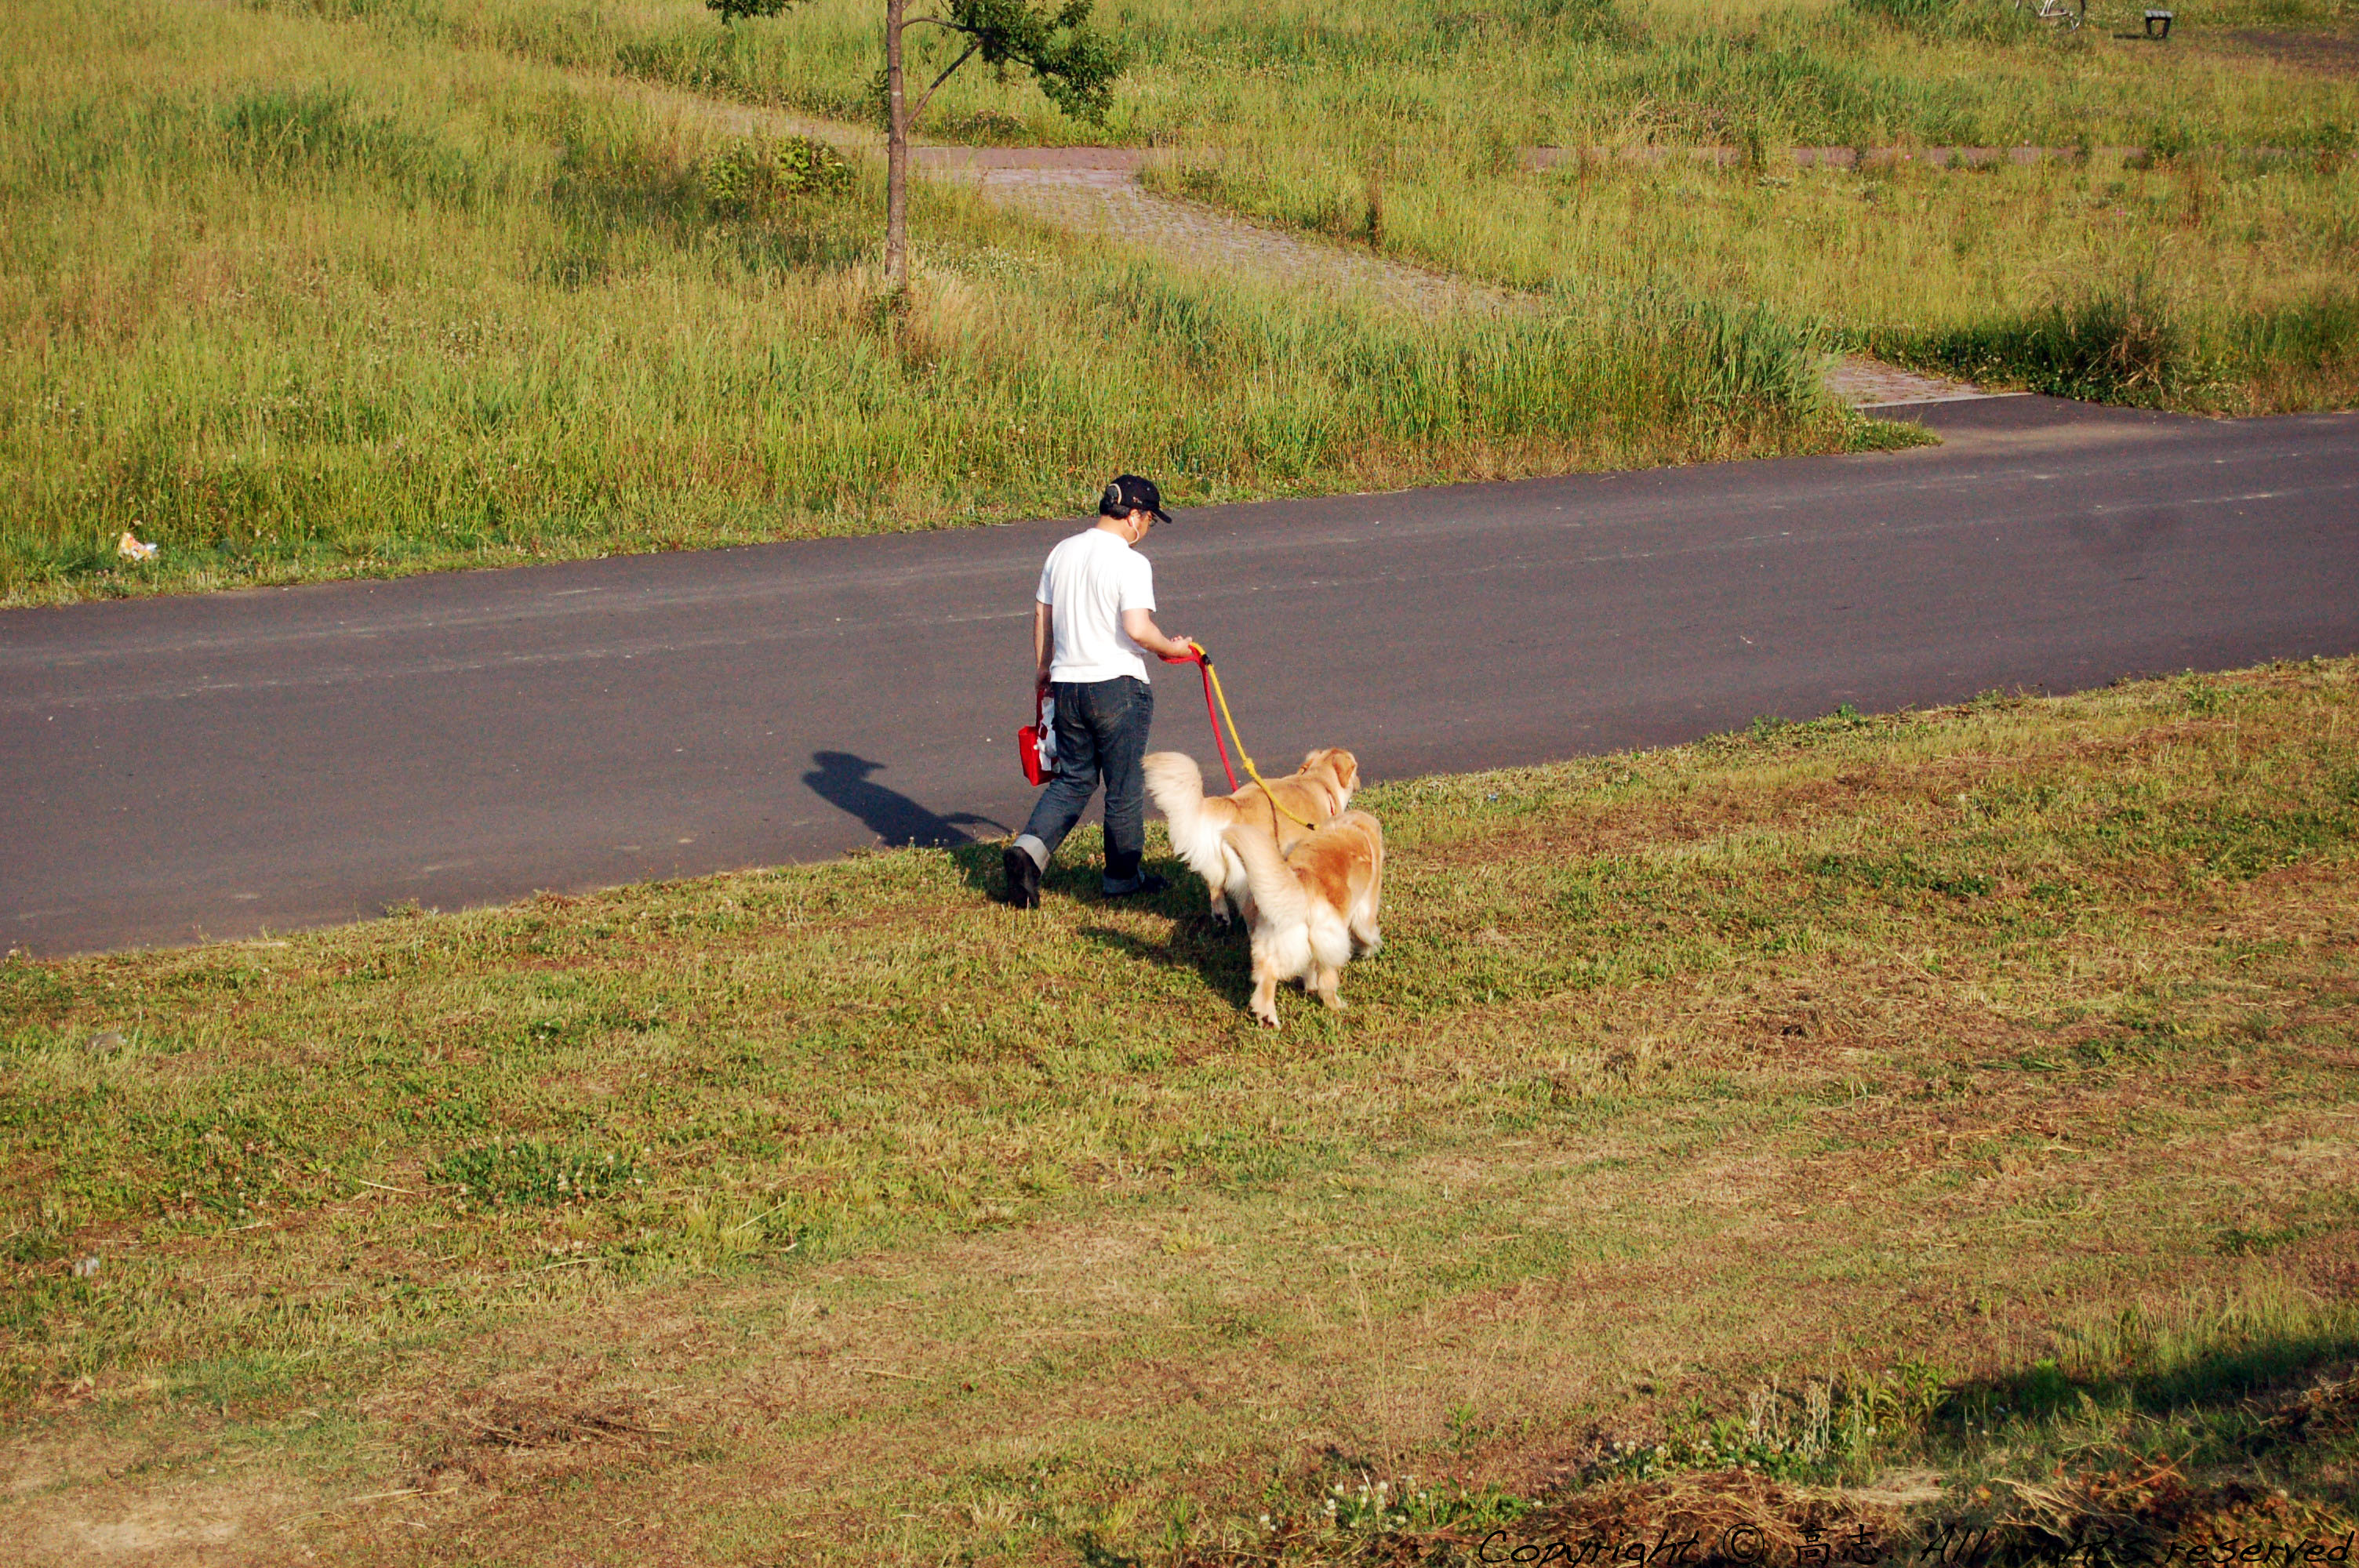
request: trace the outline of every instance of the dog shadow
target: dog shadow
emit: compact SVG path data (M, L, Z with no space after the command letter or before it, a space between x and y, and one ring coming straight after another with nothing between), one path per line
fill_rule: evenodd
M1111 926L1084 925L1075 934L1105 950L1161 968L1190 973L1242 1013L1247 1010L1253 987L1249 947L1241 925L1219 925L1204 912L1197 886L1190 878L1154 902L1158 913L1175 913L1162 907L1184 885L1189 895L1187 914L1177 914L1169 939L1158 943Z

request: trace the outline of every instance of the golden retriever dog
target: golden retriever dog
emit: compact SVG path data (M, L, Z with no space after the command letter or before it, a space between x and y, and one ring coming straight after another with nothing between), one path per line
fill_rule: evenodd
M1249 893L1243 863L1234 851L1224 847L1223 836L1231 827L1250 823L1273 839L1281 854L1346 809L1360 780L1354 754L1342 748L1323 748L1308 752L1295 774L1268 781L1267 791L1256 783L1225 796L1206 797L1199 764L1186 753L1148 753L1142 762L1146 789L1156 806L1167 818L1174 851L1208 884L1212 918L1225 924L1232 909L1250 921ZM1272 808L1272 793L1294 818Z
M1251 941L1253 988L1250 1009L1264 1025L1278 1027L1274 993L1280 980L1299 979L1332 1010L1344 1010L1337 992L1341 968L1359 951L1373 951L1382 943L1378 922L1384 849L1381 826L1371 813L1348 810L1280 855L1274 838L1243 823L1227 830L1227 841L1245 863L1254 910Z

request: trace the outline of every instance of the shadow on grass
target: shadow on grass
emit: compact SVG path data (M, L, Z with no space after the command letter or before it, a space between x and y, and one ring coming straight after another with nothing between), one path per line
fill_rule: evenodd
M2352 1461L2359 1455L2359 1314L2343 1303L2269 1303L2232 1305L2175 1324L2149 1323L2134 1305L2109 1321L2066 1335L2057 1356L2006 1375L1953 1385L1926 1429L1936 1464L1999 1446L2031 1461L2053 1463L2054 1482L2035 1492L2009 1484L2015 1498L2001 1517L1969 1520L2002 1528L2019 1552L2036 1558L2104 1530L2122 1560L2151 1561L2180 1537L2349 1532L2359 1491Z
M1004 903L1006 898L1003 870L1003 846L995 841L970 841L947 846L947 851L966 886L997 903Z
M1206 914L1201 884L1171 865L1161 869L1172 884L1163 892L1133 906L1172 916L1173 925L1168 940L1158 943L1117 928L1094 925L1081 926L1077 935L1101 947L1157 967L1192 974L1242 1012L1252 991L1249 950L1242 925L1219 925ZM1094 890L1095 868L1092 868L1091 884Z
M1645 1447L1641 1473L1608 1451L1560 1485L1530 1493L1462 1487L1386 1530L1377 1562L1447 1565L1501 1561L1596 1563L1595 1543L1645 1540L1697 1541L1701 1554L1678 1558L1690 1568L1768 1568L1772 1564L1870 1563L1881 1568L2178 1568L2231 1563L2348 1566L2354 1541L2354 1455L2359 1455L2359 1317L2348 1303L2292 1296L2218 1303L2160 1327L2139 1324L2132 1308L2116 1322L2065 1334L2058 1353L2091 1369L2074 1378L2047 1360L2024 1370L1946 1387L1899 1375L1832 1390L1817 1439L1799 1438L1799 1395L1769 1390L1768 1402ZM1253 1561L1333 1562L1335 1483L1364 1469L1328 1458L1266 1487L1257 1498L1266 1534ZM1223 1552L1181 1550L1178 1568L1211 1568L1245 1560ZM1082 1563L1103 1563L1111 1548L1087 1534L1074 1541ZM1897 1482L1917 1474L1935 1486L1858 1487L1863 1475ZM2101 1357L2118 1351L2146 1360L2104 1370ZM1495 1472L1514 1473L1516 1456L1493 1450Z
M2147 1416L2181 1415L2197 1417L2229 1409L2248 1410L2256 1400L2305 1382L2316 1370L2359 1363L2359 1324L2325 1322L2302 1329L2212 1345L2191 1354L2170 1343L2171 1334L2149 1327L2133 1307L2093 1335L2112 1370L2070 1370L2060 1358L2046 1358L2008 1375L1955 1385L1942 1410L1946 1417L1985 1424L1998 1411L2033 1420L2081 1411L2084 1398L2103 1408L2127 1409Z

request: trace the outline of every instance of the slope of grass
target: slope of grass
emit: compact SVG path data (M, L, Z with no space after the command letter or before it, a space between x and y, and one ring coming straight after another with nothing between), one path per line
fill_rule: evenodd
M2206 47L2241 24L2332 27L2346 15L2341 2L2185 6L2167 49L2112 36L2138 27L2137 7L2101 3L2082 32L2064 35L1998 0L1758 5L1525 0L1499 6L1133 3L1103 7L1104 26L1131 43L1135 63L1107 126L1065 121L1027 84L969 70L952 81L929 129L951 139L1050 143L1106 139L1180 148L1163 187L1274 222L1364 242L1419 263L1523 287L1587 288L1602 278L1762 306L1891 358L2044 392L2185 409L2243 413L2348 406L2359 386L2359 298L2351 285L2359 236L2359 83ZM868 117L877 23L865 0L821 0L781 19L722 29L695 0L590 6L402 0L283 0L306 13L363 18L397 35L466 38L550 60L844 117ZM1617 147L1656 142L1777 149L1788 145L2142 147L2132 168L2115 157L1980 174L1797 175L1790 168L1523 171L1520 149L1532 144Z
M2190 1542L2257 1509L2297 1536L2350 1511L2354 1460L2342 1397L2301 1390L2359 1356L2353 1321L2359 665L2343 661L1869 719L1846 713L1669 751L1369 791L1390 840L1386 949L1345 972L1345 1016L1285 995L1280 1033L1251 1026L1243 943L1203 925L1191 881L1145 909L1098 903L1085 849L1060 861L1037 918L992 905L993 848L901 853L189 950L0 967L0 1149L13 1200L0 1340L16 1440L0 1532L15 1561L60 1560L125 1532L214 1530L225 1553L350 1561L1043 1561L1253 1552L1313 1561L1405 1544L1699 1518L1907 1532L1928 1507L2022 1532L2098 1514Z
M2359 394L2359 294L2351 287L2359 233L2359 180L2344 162L2262 157L2153 163L2113 157L1965 172L1906 168L1856 172L1577 164L1534 175L1485 169L1481 161L1401 166L1375 148L1355 172L1352 147L1330 141L1241 158L1223 154L1156 173L1169 188L1337 235L1360 235L1391 254L1514 287L1551 287L1571 279L1618 288L1668 279L1709 297L1741 297L1888 358L1984 382L2099 401L2241 414L2348 406Z
M1817 399L1810 334L1663 288L1625 293L1607 315L1568 301L1533 314L1413 317L1187 272L1016 221L960 191L920 189L923 280L906 311L886 308L869 267L877 171L807 181L770 146L699 133L511 57L225 5L37 0L0 16L0 456L17 481L0 500L0 595L10 600L954 524L1078 510L1111 471L1153 471L1181 502L1843 447L1850 427ZM114 555L125 529L163 546L156 563L129 569Z
M1099 0L1093 21L1128 48L1132 68L1103 128L1066 119L1021 75L965 70L940 91L924 130L960 140L1147 145L1200 137L1312 141L1375 120L1412 144L1762 141L1860 145L2132 144L2169 149L2256 144L2347 149L2355 130L2351 86L2296 71L2224 67L2201 40L2235 25L2332 27L2349 15L2344 0L2201 0L2179 7L2175 48L2122 47L2109 33L2137 25L2138 6L2099 0L2083 32L2065 35L2018 15L2006 0L1804 0L1795 5L1708 0L1511 0L1472 9L1443 0ZM255 0L275 10L369 22L392 34L465 40L594 71L613 71L841 118L873 118L882 11L865 0L811 0L777 19L723 27L699 0ZM945 65L957 47L917 28L912 48Z

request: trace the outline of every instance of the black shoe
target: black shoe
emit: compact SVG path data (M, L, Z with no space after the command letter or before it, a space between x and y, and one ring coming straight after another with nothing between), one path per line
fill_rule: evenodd
M1021 909L1039 907L1040 869L1027 850L1011 845L1005 851L1003 860L1006 882L1005 899L1011 906Z
M1136 885L1124 892L1104 893L1104 897L1111 899L1137 897L1154 894L1166 890L1170 885L1166 879L1158 875L1149 873L1141 876Z

